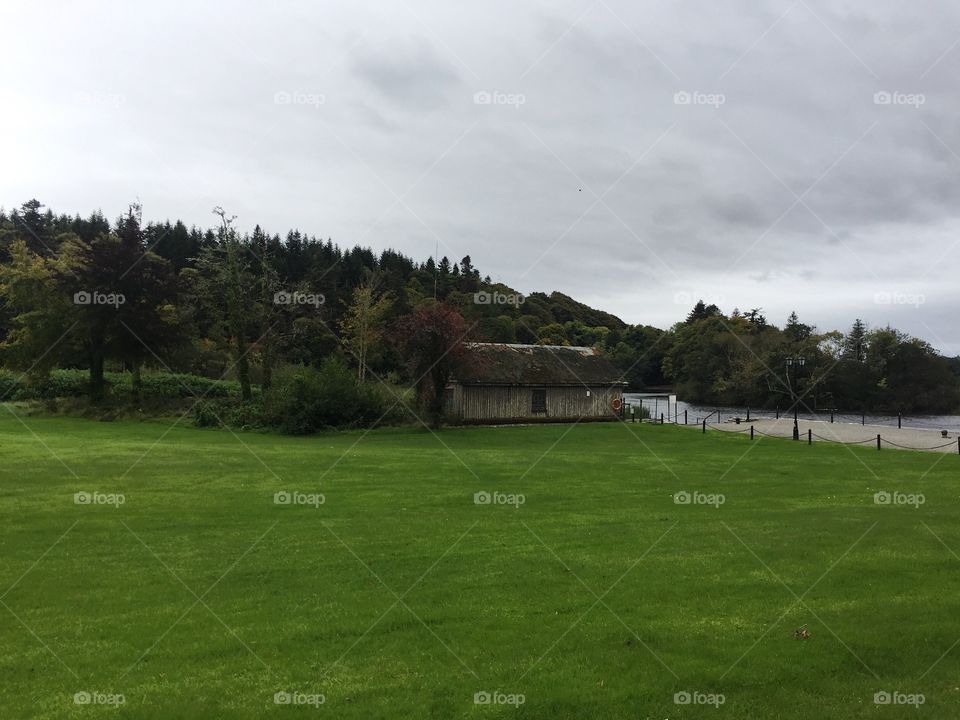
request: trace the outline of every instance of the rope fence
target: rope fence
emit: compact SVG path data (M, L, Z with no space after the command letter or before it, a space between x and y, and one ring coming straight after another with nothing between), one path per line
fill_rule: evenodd
M812 436L823 441L844 445L856 445L872 443L876 442L875 438L870 438L863 440L846 442L831 438L824 437L816 433L812 433Z
M952 441L944 444L932 447L922 448L913 447L900 445L891 441L882 438L882 442L901 449L916 450L931 450L942 449L956 444ZM957 443L960 448L960 443Z
M949 442L933 446L912 446L896 443L885 438L881 434L861 440L846 441L821 435L808 428L806 435L807 444L812 445L814 438L821 441L848 446L875 444L878 451L885 445L903 450L924 451L944 450L955 445L960 455L960 437ZM728 424L720 424L722 410L717 409L704 417L698 417L694 426L700 426L705 435L707 428L730 434L742 434L749 433L752 441L757 435L771 438L801 440L800 434L774 434L761 431L752 424L734 430ZM833 424L834 422L866 425L866 412L856 415L841 413L832 410L827 413L814 413L815 421ZM661 413L659 419L655 416L649 418L649 422L664 424L670 421L670 415ZM885 417L891 423L896 419L897 429L902 429L904 417L901 412L894 416ZM678 410L672 415L673 424L680 424L680 414ZM730 413L737 426L744 424L739 416ZM683 425L688 425L687 411L683 410ZM770 420L766 417L754 415L754 420ZM746 411L746 423L750 422L750 410ZM776 408L776 419L781 419L781 412ZM623 406L624 411L633 404L626 402ZM636 422L636 417L631 412L631 421ZM716 416L716 423L707 421ZM878 419L874 416L870 418L873 423ZM782 418L789 419L785 413ZM621 416L626 416L626 411Z
M821 441L850 446L859 445L876 445L877 451L881 450L883 444L900 449L918 451L924 451L943 450L949 447L956 447L960 455L960 437L949 442L934 446L911 446L899 444L884 438L879 434L873 437L855 441L846 441L822 436L808 428L805 433L799 433L796 437L792 434L787 435L766 433L758 429L753 425L738 429L732 429L703 420L700 424L704 435L708 428L722 433L733 434L749 433L752 440L757 435L770 438L801 440L805 434L807 443L812 445L814 437Z

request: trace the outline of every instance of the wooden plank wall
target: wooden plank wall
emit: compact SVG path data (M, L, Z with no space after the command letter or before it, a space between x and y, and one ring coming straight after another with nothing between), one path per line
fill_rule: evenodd
M615 414L610 405L613 398L622 396L621 387L609 387L591 388L589 397L585 387L546 386L547 415L531 414L532 386L460 386L452 388L449 407L451 415L465 421L526 419L530 420L545 419L565 419L609 417Z

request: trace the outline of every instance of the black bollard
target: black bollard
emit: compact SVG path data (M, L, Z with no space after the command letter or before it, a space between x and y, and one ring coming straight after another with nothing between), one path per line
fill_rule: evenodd
M779 406L778 404L776 407L776 418L778 421L780 417Z
M746 421L749 422L750 420L750 409L748 406L746 413Z
M898 429L902 429L902 413L898 411Z
M812 445L812 429L808 429L808 445Z
M862 425L866 426L865 425L865 411L862 415Z
M684 417L684 424L687 425L688 423L688 412L685 408Z
M660 415L660 421L661 425L664 424L664 415L662 412Z
M881 435L877 434L876 440L877 448L878 452L881 448Z
M754 438L754 427L755 426L751 425L750 430L750 439L753 440Z
M831 410L831 418L830 420L831 424L834 423L834 412L835 411Z
M705 434L706 430L706 419L704 419L703 422L702 433Z

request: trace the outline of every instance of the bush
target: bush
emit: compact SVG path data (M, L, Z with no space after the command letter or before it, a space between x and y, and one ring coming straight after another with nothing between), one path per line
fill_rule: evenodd
M88 388L88 375L86 371L73 369L57 369L51 371L48 376L39 378L21 375L22 373L6 370L0 370L0 398L5 401L13 400L17 401L28 400L49 399L61 397L77 397L87 394Z
M197 403L193 408L194 423L198 427L225 427L241 430L258 429L266 426L260 401L243 402L236 398L226 398L228 399L206 400Z
M379 391L367 384L357 384L355 375L339 358L329 357L319 369L305 366L295 366L282 369L275 374L273 385L264 393L263 418L268 425L288 434L310 434L326 428L337 428L368 425L380 419L389 405Z
M85 396L89 392L89 372L82 369L54 369L45 377L22 377L21 373L0 368L0 400L36 400ZM219 380L184 374L160 372L142 374L142 399L217 398L237 397L240 393L239 384L235 381ZM133 393L131 373L106 372L109 396L120 399Z

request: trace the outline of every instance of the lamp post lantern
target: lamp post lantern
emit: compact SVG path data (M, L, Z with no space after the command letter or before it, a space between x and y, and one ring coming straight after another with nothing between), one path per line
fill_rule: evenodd
M805 357L800 356L794 357L787 357L785 361L788 385L792 396L794 413L793 438L796 442L799 440L798 417L798 400L795 388L796 384L796 380L797 368L805 365Z

